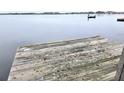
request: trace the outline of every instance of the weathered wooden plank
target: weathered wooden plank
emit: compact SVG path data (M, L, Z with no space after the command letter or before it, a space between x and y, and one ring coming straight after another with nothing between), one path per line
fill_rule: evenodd
M95 41L97 41L97 40L102 42L103 40L106 41L108 40L104 38L99 36L93 36L95 37L84 38L72 40L62 41L49 43L39 44L34 44L26 46L27 49L28 48L36 49L34 50L41 48L39 49L47 48L51 47L49 48L54 47L58 46L56 47L60 46L63 46L72 44L81 43L88 44L86 43L91 43L93 40L95 44ZM22 52L25 47L23 45L22 48L21 48L20 46L21 49L19 49L20 52L21 50L22 49ZM98 42L96 42L96 43L97 43Z
M105 45L102 45L102 47L98 46L96 50L95 48L97 47L93 46L89 48L87 46L87 50L85 47L85 51L81 51L81 50L77 52L74 53L70 52L72 53L67 52L64 54L60 56L55 55L53 54L54 55L49 55L49 59L47 58L46 60L42 60L42 57L37 56L39 57L36 56L39 55L44 55L42 54L41 53L41 52L37 54L38 53L32 54L34 55L27 56L27 59L31 59L32 57L32 60L30 61L35 61L33 62L26 62L27 63L23 62L19 63L21 64L15 64L12 66L16 67L20 67L20 69L21 69L27 66L28 67L32 67L34 63L37 59L37 63L35 65L37 64L38 67L38 63L40 66L41 62L41 60L44 61L45 62L41 64L44 64L49 65L49 64L53 64L58 61L59 62L60 60L62 64L62 60L65 60L65 54L66 56L66 60L74 60L74 58L77 59L75 58L80 59L90 60L92 59L88 59L92 56L92 57L95 56L94 59L97 58L97 59L101 58L113 56L120 55L119 53L120 53L122 45L111 44L111 45L106 43ZM22 58L23 58L27 55L23 55L23 56L21 55L21 58L20 57L20 56L19 56L16 58L20 60ZM108 53L113 52L113 54L111 55ZM115 52L116 51L116 54L114 54ZM116 50L113 50L115 49L116 47ZM40 59L39 62L38 59L39 59ZM24 60L22 60L20 61L24 61ZM26 58L25 60L25 62L26 61ZM99 50L99 54L98 52ZM101 50L101 54L100 52ZM47 62L48 64L46 64ZM108 45L110 46L107 46ZM82 48L83 50L83 47ZM99 47L101 48L98 48ZM105 48L102 48L103 47ZM13 72L13 69L12 70Z
M121 56L120 59L120 60L118 64L117 70L115 78L115 80L120 81L124 81L124 48Z
M31 45L20 47L17 51L16 56L9 78L9 80L113 80L115 76L115 71L124 45L112 42L110 42L106 39L99 36L95 36L95 37L86 38L82 39L78 39L66 41L56 42L52 43L40 44Z

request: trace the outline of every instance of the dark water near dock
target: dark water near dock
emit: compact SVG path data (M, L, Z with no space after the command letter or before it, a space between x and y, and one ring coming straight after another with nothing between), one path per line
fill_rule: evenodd
M9 70L13 61L16 49L19 45L21 45L29 43L42 43L55 41L66 40L71 39L82 38L99 35L103 37L107 38L113 41L124 43L124 22L117 22L117 18L119 18L124 17L124 15L97 15L95 19L87 19L87 15L1 15L0 18L0 80L6 80L7 75L8 77Z

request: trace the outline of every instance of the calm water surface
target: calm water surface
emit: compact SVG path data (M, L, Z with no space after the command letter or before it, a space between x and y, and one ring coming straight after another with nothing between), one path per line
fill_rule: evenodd
M55 41L72 39L81 38L99 35L103 37L107 38L113 41L124 43L124 22L116 22L117 18L124 17L124 15L97 15L96 19L90 19L88 22L87 15L1 15L0 18L0 80L6 80L9 72L9 70L13 61L16 49L18 46L29 43L42 43Z

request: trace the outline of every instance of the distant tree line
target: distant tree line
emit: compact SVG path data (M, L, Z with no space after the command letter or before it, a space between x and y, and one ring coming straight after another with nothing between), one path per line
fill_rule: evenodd
M94 11L90 11L88 12L45 12L37 13L33 12L23 13L13 12L15 13L0 13L0 15L57 15L60 14L58 15L63 14L124 14L124 12L121 12L109 11L104 12L106 11L100 11L92 12Z

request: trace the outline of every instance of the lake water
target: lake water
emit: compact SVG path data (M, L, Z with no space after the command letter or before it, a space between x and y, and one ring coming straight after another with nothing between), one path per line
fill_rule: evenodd
M88 20L87 17L87 15L1 15L0 18L0 80L6 80L8 76L9 72L10 69L15 55L16 49L18 46L29 43L42 43L56 41L72 39L81 38L99 35L113 41L124 43L124 22L118 22L116 21L118 17L119 18L124 17L124 15L98 15L97 14L96 19L92 19Z

